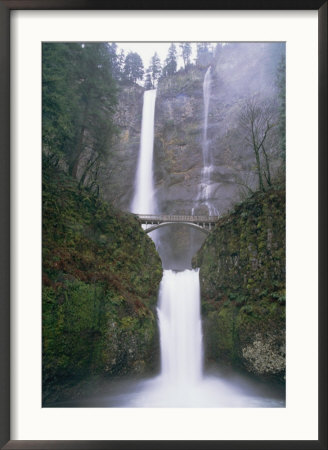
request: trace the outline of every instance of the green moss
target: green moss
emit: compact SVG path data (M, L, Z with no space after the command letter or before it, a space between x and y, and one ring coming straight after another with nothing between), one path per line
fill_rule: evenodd
M226 361L243 366L252 372L251 362L243 357L243 348L248 345L247 355L253 354L249 348L255 340L262 349L274 345L284 347L285 331L285 191L273 190L265 193L257 193L242 203L235 206L235 210L220 219L217 227L208 237L193 260L193 267L200 267L202 310L205 325L204 330L206 346L206 358ZM281 368L281 357L279 356L277 365ZM256 360L254 366L263 368L263 364L256 365Z
M152 240L144 233L135 217L116 210L87 191L79 189L76 183L57 168L45 165L43 169L43 300L42 304L43 326L43 398L70 379L79 379L97 374L113 375L150 369L155 363L154 354L158 344L158 335L154 309L156 304L158 287L162 276L161 262Z

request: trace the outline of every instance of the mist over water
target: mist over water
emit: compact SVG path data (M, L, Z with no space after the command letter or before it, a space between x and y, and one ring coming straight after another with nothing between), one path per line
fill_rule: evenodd
M159 407L173 408L177 407L250 408L276 408L285 406L284 392L276 387L261 383L243 375L238 374L231 369L215 367L210 371L204 372L203 367L202 333L201 328L200 305L199 274L198 270L188 270L177 272L166 269L160 287L158 309L161 351L161 369L159 375L148 379L123 378L105 383L96 396L74 401L69 404L58 404L54 406L113 407L136 407L155 408Z
M139 382L129 394L121 398L122 406L133 407L282 407L284 400L264 395L259 386L231 372L223 376L213 376L203 374L203 358L200 304L200 297L199 274L198 270L188 270L177 272L170 270L165 270L160 286L158 311L161 351L161 371L159 377Z

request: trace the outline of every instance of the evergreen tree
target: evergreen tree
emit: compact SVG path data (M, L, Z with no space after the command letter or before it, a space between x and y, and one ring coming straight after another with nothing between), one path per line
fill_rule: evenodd
M146 90L150 90L154 87L152 83L151 68L149 68L146 73L145 80L145 84L144 86Z
M118 47L116 43L109 43L108 46L109 55L112 67L112 74L114 78L118 80L122 80L123 76L124 62L125 57L123 48L118 54Z
M181 54L182 58L183 58L185 70L189 65L190 67L191 62L190 60L192 52L192 48L190 43L186 42L180 44Z
M142 80L144 74L144 70L143 63L141 58L138 54L134 52L130 52L126 57L125 59L124 68L124 75L126 79L134 83L135 83L139 80Z
M116 86L112 76L111 60L108 56L108 46L104 43L87 43L82 50L80 63L77 68L79 79L79 113L76 118L77 123L76 129L74 150L71 154L69 165L69 171L72 176L77 178L79 165L84 152L89 153L84 157L88 159L87 166L89 170L104 157L108 149L108 144L113 130L112 119L116 102Z
M162 71L162 69L160 59L156 51L155 53L151 59L151 73L153 86L156 86L157 82L161 75Z
M75 118L79 108L79 95L78 91L76 67L79 62L82 49L81 45L74 43L69 43L65 44L61 43L53 44L43 43L42 48L42 139L44 150L59 159L63 158L67 160L67 156L74 144L75 126Z
M114 132L113 118L116 102L116 86L112 72L113 53L111 57L111 49L107 43L88 43L84 44L70 43L44 43L42 49L43 59L42 63L43 71L42 85L43 103L42 115L43 119L43 149L46 154L54 155L57 159L66 163L69 174L78 179L82 184L86 182L91 185L95 180L99 165L108 153L110 148L110 140Z
M163 69L163 75L166 76L170 76L176 73L177 67L177 52L176 47L174 43L171 43L171 44L168 51L168 55L165 61L165 65Z
M122 48L120 52L117 56L117 64L119 69L120 77L121 81L123 78L124 67L125 57L124 51Z

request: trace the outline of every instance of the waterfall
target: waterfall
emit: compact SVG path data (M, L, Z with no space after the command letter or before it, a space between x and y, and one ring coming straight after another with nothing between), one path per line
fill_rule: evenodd
M209 108L211 89L211 67L209 67L205 75L203 83L203 94L204 110L203 133L202 145L203 155L203 164L204 168L210 167L211 163L210 156L208 150L207 132L208 124L208 118Z
M199 276L197 270L186 270L182 272L176 272L165 269L160 287L157 310L159 323L161 351L161 379L165 387L180 386L186 386L200 381L202 374L202 338L201 329ZM153 176L153 149L156 90L149 90L144 92L140 149L135 184L135 194L131 206L132 212L142 214L150 214L156 211ZM156 242L155 233L151 232L152 238Z
M142 122L140 147L138 164L137 168L135 184L135 194L131 206L131 212L142 214L151 214L155 212L153 175L153 154L154 132L155 105L156 97L156 90L149 90L144 92Z
M218 211L212 203L210 199L211 199L212 191L211 176L213 169L212 153L210 152L208 138L207 134L208 126L208 120L210 100L211 90L211 67L209 67L205 74L203 85L203 97L204 109L203 130L202 145L203 161L203 165L201 181L199 192L197 199L199 203L205 205L207 208L209 215L219 215Z
M186 270L179 272L164 269L163 278L160 285L157 308L160 337L161 371L158 376L137 383L132 390L119 396L118 406L135 407L235 407L282 406L279 402L259 398L255 395L248 395L247 389L223 376L204 376L203 367L202 333L200 307L200 293L199 274L198 270ZM135 194L131 207L133 212L151 214L157 210L155 202L152 164L153 158L154 126L154 118L156 90L151 90L144 93L141 139L140 150L135 186ZM208 151L207 136L207 120L209 105L211 78L210 80L210 68L206 73L204 81L204 111L203 148L204 167L202 184L208 187L211 173L211 156ZM210 203L205 189L203 201L208 207L210 213L214 210ZM156 232L152 232L151 236L154 241Z
M169 270L165 270L159 293L159 301L158 312L160 333L161 349L161 369L163 378L166 383L181 385L192 384L200 381L202 373L202 342L200 308L200 294L198 270L186 270L182 272L176 272Z

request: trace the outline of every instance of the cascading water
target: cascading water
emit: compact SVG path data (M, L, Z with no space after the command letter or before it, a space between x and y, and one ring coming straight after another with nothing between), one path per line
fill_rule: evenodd
M203 150L203 164L204 168L211 167L211 156L208 151L207 129L208 127L208 118L210 98L211 90L211 67L209 67L205 75L203 83L203 92L204 110L203 133L203 140L202 144Z
M138 383L131 392L125 394L124 398L120 397L120 406L133 407L279 407L284 406L283 400L267 397L249 382L235 374L218 372L213 376L203 374L203 359L200 304L199 270L188 270L177 272L165 269L161 283L159 294L158 313L160 334L161 356L161 372L159 376Z
M202 141L203 163L202 175L200 187L199 192L197 199L201 205L206 205L209 215L218 215L218 211L212 203L211 198L212 191L211 176L213 169L212 153L210 152L208 138L207 134L208 126L208 120L210 100L211 90L211 67L209 67L205 74L203 85L204 118L203 123L203 136Z
M199 285L198 272L190 270L182 272L177 272L165 270L160 288L158 313L161 345L161 355L162 375L165 382L173 385L199 381L201 377L202 368L201 325L199 306ZM150 214L155 212L154 188L152 164L153 160L154 126L156 90L147 90L144 95L141 136L140 148L135 187L135 193L131 207L133 213Z
M182 272L175 272L167 269L164 273L159 295L159 304L158 311L161 346L161 365L163 380L167 383L179 385L193 384L200 381L202 374L202 344L201 323L199 307L199 282L198 271L192 270L186 270Z
M55 404L55 406L136 407L283 407L285 401L266 395L248 381L231 373L226 374L216 369L215 376L204 375L203 369L202 331L200 309L200 290L198 270L186 270L182 271L164 270L163 278L160 285L157 311L160 335L161 371L159 375L151 379L142 380L130 379L112 380L107 384L97 386L97 394L84 398ZM157 210L154 193L153 172L153 151L156 90L149 90L144 93L141 139L135 186L135 194L131 204L131 211L137 214L153 214ZM212 166L207 140L207 122L211 82L209 69L206 74L204 82L204 112L203 149L204 166L203 175L203 185L209 185ZM210 207L209 198L204 194L204 200ZM155 232L151 232L153 241Z
M155 103L156 99L156 90L149 90L144 92L142 122L139 158L137 169L135 187L135 194L131 206L131 212L141 214L153 214L155 211L154 195L153 176L153 154L154 132Z
M97 397L75 402L70 402L70 406L168 407L284 407L284 400L274 396L234 373L216 372L214 377L203 374L203 359L200 303L199 270L186 270L178 272L171 270L164 270L159 292L158 311L161 353L161 373L156 378L140 381L123 380L111 386L109 391ZM151 90L144 93L141 141L134 198L131 205L132 212L150 214L156 211L154 193L152 164L153 158L154 121L156 90ZM204 91L205 109L207 117L209 99L209 71ZM204 151L204 168L211 167L210 156ZM204 143L206 143L207 120L204 120ZM151 232L153 240L156 232Z
M159 292L158 313L160 336L161 358L161 372L158 377L138 383L137 389L125 395L124 399L119 401L121 406L153 407L167 406L171 407L198 406L204 407L209 406L215 407L234 406L281 406L280 404L267 402L263 397L259 402L258 396L250 396L243 391L241 384L237 385L223 377L205 377L203 373L203 361L199 276L198 270L186 270L178 272L171 270L164 270ZM152 214L156 209L154 194L152 165L153 157L154 125L154 118L156 91L152 90L144 93L141 141L139 160L136 181L136 192L132 204L132 211L136 213ZM211 157L208 150L207 135L207 122L211 84L210 69L207 70L204 81L204 107L203 152L204 166L202 184L207 187L210 182L210 176L212 168ZM210 204L205 188L203 201L208 206L209 214L215 210Z

